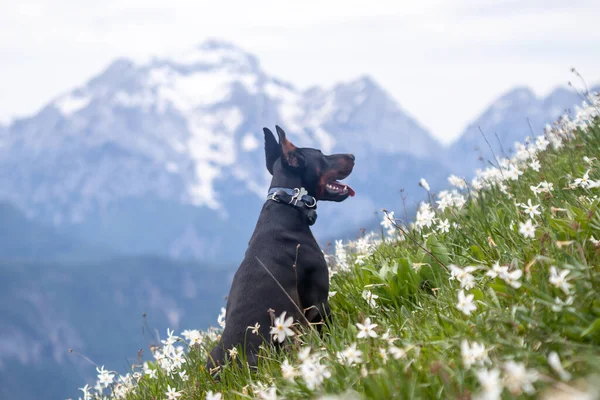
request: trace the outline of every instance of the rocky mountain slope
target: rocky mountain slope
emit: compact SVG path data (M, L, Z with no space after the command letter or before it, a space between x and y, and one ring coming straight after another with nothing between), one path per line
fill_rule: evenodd
M353 201L336 208L326 205L321 208L321 220L345 218L348 229L356 229L366 221L356 210L374 211L383 206L373 194L380 188L373 184L373 172L398 167L389 159L428 160L442 170L442 164L432 160L431 154L440 154L441 146L376 83L365 77L326 89L318 88L303 91L265 74L255 57L230 44L210 40L187 53L139 64L123 59L117 61L87 83L57 98L32 117L19 120L11 125L0 149L0 198L14 203L31 218L54 225L64 232L74 233L92 243L128 253L157 253L180 258L190 257L212 260L231 254L239 255L240 249L232 251L222 238L243 238L249 235L270 179L264 165L261 127L277 124L285 127L295 145L321 148L325 152L351 151L357 154L357 170L350 180L360 191ZM332 224L322 223L317 227L323 236L339 235L340 229L328 229ZM410 162L405 162L407 169L397 171L397 176L411 177L404 182L415 183ZM401 187L400 179L385 184Z

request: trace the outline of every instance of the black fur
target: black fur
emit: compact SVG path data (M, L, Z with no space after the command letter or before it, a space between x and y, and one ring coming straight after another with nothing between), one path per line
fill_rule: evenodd
M223 363L227 356L227 350L240 345L245 349L247 360L250 366L256 367L259 347L265 340L271 341L269 333L272 322L270 309L276 317L285 311L297 321L321 322L331 314L328 303L329 282L327 266L323 254L312 233L303 214L296 207L267 200L263 206L244 258L233 280L226 307L226 325L219 344L211 352L207 365L210 371ZM273 175L271 187L306 188L311 196L319 200L342 201L349 196L327 192L324 185L335 179L342 179L350 174L354 165L354 155L324 155L317 149L297 148L288 141L283 130L277 126L277 132L280 139L278 144L270 130L264 129L267 170ZM260 264L258 260L262 262L284 289L286 294ZM260 323L259 335L253 334L250 327ZM298 308L303 311L304 316L298 314Z

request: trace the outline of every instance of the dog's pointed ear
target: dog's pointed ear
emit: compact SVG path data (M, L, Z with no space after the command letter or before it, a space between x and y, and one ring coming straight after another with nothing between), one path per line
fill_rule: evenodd
M286 134L281 127L276 125L276 130L279 137L279 143L281 150L282 156L282 160L288 165L292 167L297 168L302 167L304 162L303 158L298 153L296 146L286 139Z
M265 148L266 162L266 166L270 174L273 175L273 166L275 162L281 155L281 149L273 133L269 129L265 127L263 130L265 138Z

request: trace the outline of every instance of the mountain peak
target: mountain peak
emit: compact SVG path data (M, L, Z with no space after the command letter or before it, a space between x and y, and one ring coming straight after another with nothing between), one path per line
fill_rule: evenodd
M204 41L198 44L196 47L207 50L224 49L231 50L235 50L241 52L245 52L241 48L237 46L232 42L223 39L215 38L209 38Z
M259 71L259 63L256 57L230 42L216 39L209 39L190 49L171 56L158 58L154 61L160 64L165 63L179 67L197 69L216 68L220 68L224 67L229 69L244 70L249 70L255 72Z
M368 94L375 93L385 94L384 90L374 79L367 75L363 75L351 81L338 83L335 87L334 90L338 91L358 93Z
M214 216L216 220L234 214L233 197L240 196L262 202L269 178L264 166L260 129L264 126L283 125L298 146L318 147L325 152L354 152L378 165L381 161L375 155L385 156L386 161L399 154L424 158L438 146L425 129L398 107L394 99L372 78L365 75L345 83L303 91L262 71L253 55L227 41L210 39L178 54L162 55L145 62L135 63L128 59L118 59L90 81L54 99L44 113L40 113L11 128L12 135L0 135L2 155L7 155L0 165L11 171L17 164L31 167L0 186L0 196L8 197L29 215L56 225L85 224L105 212L106 207L125 207L140 198L163 202L179 208ZM186 237L178 228L171 238ZM362 168L365 180L369 161L365 161ZM86 182L86 189L81 189L80 182ZM359 172L354 179L363 179Z
M537 97L530 87L523 86L519 86L507 92L500 96L496 103L509 102L513 103L515 102L520 104L535 101L537 100Z

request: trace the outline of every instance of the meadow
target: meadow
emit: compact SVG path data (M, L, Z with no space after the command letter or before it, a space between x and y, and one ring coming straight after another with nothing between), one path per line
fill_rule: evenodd
M262 351L258 372L244 367L243 350L230 349L230 356L242 360L223 366L216 381L204 367L208 353L216 342L221 328L170 332L152 348L152 357L131 366L131 371L114 371L99 365L97 383L80 388L81 399L273 399L318 398L322 399L455 398L497 399L502 398L591 399L600 397L600 165L600 96L591 94L572 117L564 116L541 135L516 144L511 155L490 153L488 165L470 183L455 175L448 178L452 189L434 193L424 178L420 183L430 200L421 204L415 217L383 209L380 232L366 233L351 242L336 241L326 252L330 267L332 319L319 332L281 315L274 319L272 340L283 342L283 352L268 344ZM221 314L217 322L223 327L225 314Z

